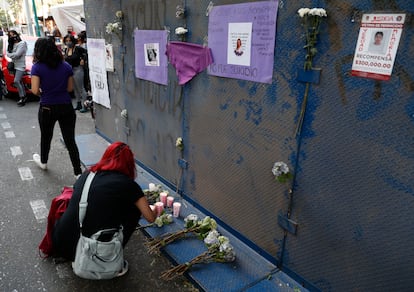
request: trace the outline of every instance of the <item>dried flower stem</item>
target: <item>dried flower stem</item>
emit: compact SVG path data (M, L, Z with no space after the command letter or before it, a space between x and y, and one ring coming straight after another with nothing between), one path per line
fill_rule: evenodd
M304 117L306 112L306 108L308 96L310 84L311 83L307 82L306 85L304 96L302 103L300 115L296 130L295 132L296 136L299 135L300 135L302 129Z
M199 228L199 226L195 226L195 227L184 229L174 233L169 233L163 236L156 238L151 239L147 242L145 244L147 247L150 254L155 254L159 253L160 248L161 248L170 243L176 240L183 238L189 233L197 231Z
M171 280L177 277L178 276L182 275L195 264L203 263L207 263L211 261L214 257L214 254L211 254L209 250L208 250L194 258L189 262L187 262L183 264L178 265L164 272L160 275L160 278L164 280Z

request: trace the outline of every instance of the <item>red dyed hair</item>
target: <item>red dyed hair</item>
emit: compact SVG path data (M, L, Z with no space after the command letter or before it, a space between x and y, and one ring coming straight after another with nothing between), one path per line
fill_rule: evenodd
M131 150L128 145L122 142L115 142L108 146L99 162L89 169L94 172L103 171L117 171L122 173L126 175L132 179L136 179L136 167L133 154Z

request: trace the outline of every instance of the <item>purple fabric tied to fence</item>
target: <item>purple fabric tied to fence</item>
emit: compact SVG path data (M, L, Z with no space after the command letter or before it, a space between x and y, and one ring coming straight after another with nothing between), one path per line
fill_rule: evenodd
M192 79L196 75L204 70L211 64L212 64L213 60L210 48L201 45L181 42L169 42L167 46L167 55L171 64L176 68L176 72L178 77L178 81L179 85L183 85Z

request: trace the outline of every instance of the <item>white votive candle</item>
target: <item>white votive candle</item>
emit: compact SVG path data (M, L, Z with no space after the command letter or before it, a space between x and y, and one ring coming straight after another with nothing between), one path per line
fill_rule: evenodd
M149 191L152 191L150 192L155 191L156 191L156 187L154 183L149 183Z
M174 202L173 205L173 217L179 217L180 211L181 203L177 202Z

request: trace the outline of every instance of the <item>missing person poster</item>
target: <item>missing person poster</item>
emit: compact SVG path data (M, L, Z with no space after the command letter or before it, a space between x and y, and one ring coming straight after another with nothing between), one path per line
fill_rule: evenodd
M352 76L364 77L379 80L385 81L390 79L403 27L405 20L405 14L363 14L362 19L352 67Z
M90 78L93 101L102 105L108 108L111 108L110 104L108 84L107 79L106 62L102 62L102 60L106 60L106 48L104 39L98 39L88 38L88 52L89 74Z
M208 71L210 75L247 80L265 83L271 83L273 74L274 54L277 10L278 6L278 1L269 1L265 2L256 2L228 5L213 6L209 14L208 39L208 45L212 52L214 63L209 66Z
M164 85L168 85L168 63L166 55L166 49L168 32L164 30L135 30L135 73L137 78L147 80Z

